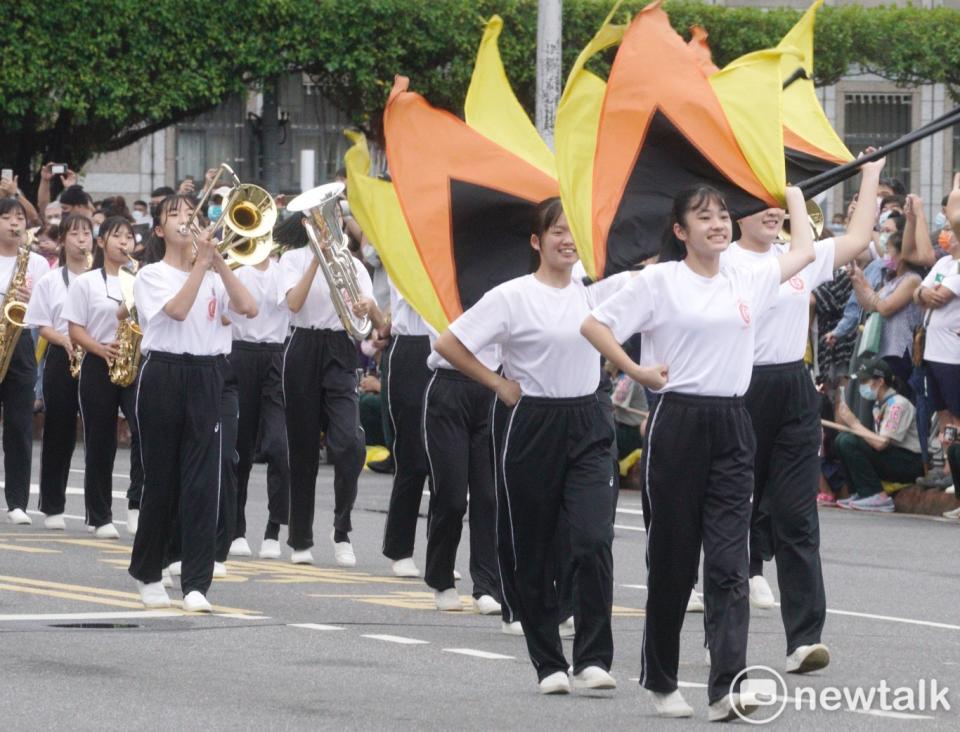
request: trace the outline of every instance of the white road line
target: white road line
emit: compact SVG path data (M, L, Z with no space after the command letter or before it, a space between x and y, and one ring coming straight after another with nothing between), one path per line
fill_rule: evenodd
M217 617L241 620L270 620L270 616L252 615L244 613L219 613L215 612L210 615Z
M130 476L127 474L120 474L112 473L113 478L129 480ZM85 474L85 470L81 469L75 469L71 468L69 472L81 474Z
M421 644L429 644L429 641L399 636L382 634L363 634L361 637L395 643L408 645Z
M614 528L617 529L630 531L645 532L645 528L636 526L619 524L614 524Z
M63 518L85 522L86 518L83 516L66 514L62 514ZM40 511L32 510L28 510L27 513L36 516L45 516L45 514ZM117 525L121 525L125 526L127 522L115 519L111 522Z
M515 660L515 656L506 655L490 652L466 648L444 648L443 651L451 653L487 659L500 660Z
M640 584L620 584L619 586L624 588L645 590L648 588L644 585Z
M0 615L0 622L25 621L37 620L44 621L86 621L132 619L143 619L169 617L182 617L183 613L177 610L149 610L145 611L96 612L80 613L45 613Z
M643 510L632 509L617 507L617 513L622 513L632 515L638 515L643 516Z
M340 631L345 629L343 627L331 625L311 623L303 623L299 624L290 624L290 627L302 628L320 631Z

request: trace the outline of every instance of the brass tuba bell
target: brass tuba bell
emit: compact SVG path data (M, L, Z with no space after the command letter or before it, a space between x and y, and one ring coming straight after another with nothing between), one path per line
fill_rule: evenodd
M822 209L812 200L806 200L805 203L808 219L808 224L811 228L814 241L819 240L824 228L824 215ZM791 238L791 229L790 214L785 214L783 222L780 237L784 242L789 242Z

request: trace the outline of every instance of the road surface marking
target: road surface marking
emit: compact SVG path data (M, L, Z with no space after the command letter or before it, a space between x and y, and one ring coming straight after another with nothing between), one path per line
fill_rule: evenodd
M424 644L429 644L429 641L399 636L383 634L363 634L361 637L388 642L407 645Z
M299 624L290 624L290 627L301 628L322 631L341 631L345 628L338 626L313 623L301 623Z
M506 655L490 652L466 648L444 648L442 652L446 652L486 659L501 660L515 660L515 656Z

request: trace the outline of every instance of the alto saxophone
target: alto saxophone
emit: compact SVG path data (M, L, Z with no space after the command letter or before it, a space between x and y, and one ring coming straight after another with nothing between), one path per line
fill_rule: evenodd
M82 362L85 352L83 348L76 344L73 344L73 349L70 355L69 362L69 369L71 376L75 379L79 379Z
M26 284L30 252L29 245L24 244L19 247L12 274L5 293L2 304L2 316L0 316L0 382L5 378L11 362L13 354L22 332L27 304L16 300L17 291Z
M109 377L111 382L118 386L125 387L131 385L136 378L141 357L140 346L143 334L141 329L136 320L136 311L133 299L133 284L135 280L135 274L125 269L121 269L118 274L124 303L129 313L129 317L119 322L115 337L119 351L117 357L109 364ZM135 266L136 262L131 259L131 263Z

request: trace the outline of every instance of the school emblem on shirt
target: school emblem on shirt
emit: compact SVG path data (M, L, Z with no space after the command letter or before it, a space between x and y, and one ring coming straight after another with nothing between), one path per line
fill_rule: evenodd
M213 321L216 315L217 301L216 295L217 294L213 293L210 298L208 302L208 320Z
M803 292L805 284L803 279L800 276L796 275L787 280L792 288L799 292Z
M738 303L738 308L739 314L745 325L745 326L749 326L751 322L751 313L749 304L741 300Z

